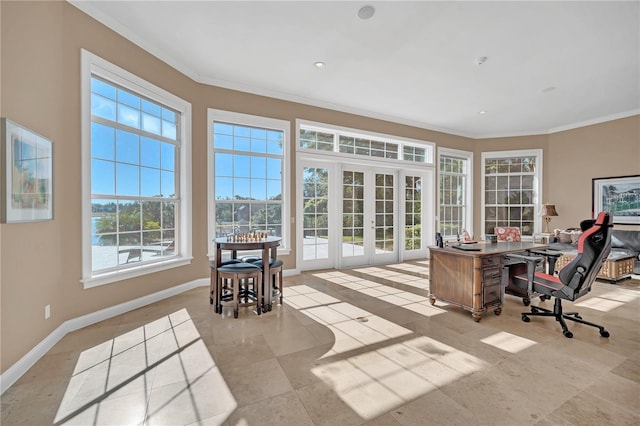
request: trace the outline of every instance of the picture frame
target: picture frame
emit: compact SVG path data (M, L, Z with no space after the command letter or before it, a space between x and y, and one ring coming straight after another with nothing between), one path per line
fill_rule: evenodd
M0 164L3 168L0 174L2 179L0 202L0 223L11 223L53 220L53 142L46 138L6 118L0 118L1 137Z
M612 215L613 224L640 224L640 175L599 178L592 179L592 210L594 219L602 210L609 211Z

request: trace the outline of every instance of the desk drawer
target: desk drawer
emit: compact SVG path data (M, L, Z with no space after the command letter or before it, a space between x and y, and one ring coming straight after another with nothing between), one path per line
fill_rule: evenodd
M502 276L502 268L489 268L482 271L483 279L483 285L484 287L488 286L497 285L501 284Z
M483 268L494 266L497 267L501 266L503 261L503 256L501 255L499 256L494 256L482 257L481 263Z
M501 284L496 284L498 285L483 286L483 306L487 306L495 304L501 304Z

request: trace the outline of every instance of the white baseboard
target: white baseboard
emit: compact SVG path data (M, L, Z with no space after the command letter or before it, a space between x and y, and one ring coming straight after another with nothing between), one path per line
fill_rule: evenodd
M8 389L57 343L68 333L101 321L176 295L195 288L210 285L210 278L202 278L166 289L155 293L79 317L68 320L63 323L19 360L0 375L0 395Z

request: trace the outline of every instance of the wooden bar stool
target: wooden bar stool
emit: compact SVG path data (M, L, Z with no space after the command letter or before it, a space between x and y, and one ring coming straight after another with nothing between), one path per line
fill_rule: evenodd
M283 265L283 261L279 259L275 259L271 258L269 264L269 273L270 277L264 277L265 283L271 283L270 284L270 288L267 287L269 284L265 284L264 293L267 291L272 291L272 298L278 297L281 306L283 302L283 279L282 275ZM252 264L257 265L262 265L262 258L258 258L251 261ZM272 311L272 304L262 306L264 311Z
M211 276L210 279L210 305L215 303L214 308L215 312L218 313L220 308L218 295L219 293L218 287L218 283L216 279L216 262L214 261L210 263ZM224 266L233 263L238 263L242 262L238 259L222 258L220 266Z
M234 311L234 318L238 318L239 306L256 306L257 315L260 315L262 311L261 307L262 295L262 268L256 265L249 263L231 263L217 268L217 300L219 300L219 314L224 306L232 306Z

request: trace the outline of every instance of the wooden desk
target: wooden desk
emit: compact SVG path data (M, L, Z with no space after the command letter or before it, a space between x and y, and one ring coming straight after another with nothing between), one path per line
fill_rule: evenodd
M480 249L479 251L466 251L448 247L441 248L435 247L430 247L430 304L435 304L436 300L441 300L453 305L458 306L471 311L472 317L476 322L480 321L484 312L493 311L496 315L500 315L504 299L504 288L502 282L502 270L505 260L503 254L543 248L547 245L527 242L501 242L493 244L487 243L480 243L474 246Z
M270 258L277 259L277 247L280 245L281 237L274 237L270 236L265 239L257 241L227 241L227 237L221 237L214 240L216 248L215 263L215 268L212 268L211 274L210 293L210 304L216 303L216 313L219 309L218 300L213 296L218 294L216 287L218 285L217 272L217 268L221 266L222 258L222 251L227 250L232 252L232 258L237 259L237 251L262 250L263 288L264 286L263 297L263 312L271 311L271 299L272 293L271 289L270 268Z

